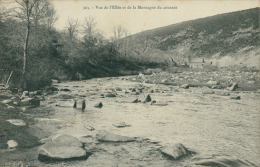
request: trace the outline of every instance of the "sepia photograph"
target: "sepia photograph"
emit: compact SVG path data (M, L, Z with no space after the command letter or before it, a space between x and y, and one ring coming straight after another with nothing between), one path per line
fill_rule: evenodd
M0 0L0 167L172 167L260 167L260 77L259 73L260 59L260 5L258 0L96 0Z

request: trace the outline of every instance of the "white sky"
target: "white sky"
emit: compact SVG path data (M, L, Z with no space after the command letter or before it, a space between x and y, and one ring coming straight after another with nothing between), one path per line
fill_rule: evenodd
M259 1L247 0L240 0L232 1L228 0L222 1L221 0L215 1L189 1L185 0L179 1L149 1L145 0L139 1L120 1L116 0L112 1L84 1L76 0L58 1L52 0L53 3L60 17L55 27L62 30L65 26L66 19L69 17L83 21L85 17L92 16L96 18L98 28L105 32L105 36L109 37L113 35L113 27L116 25L121 25L125 27L133 34L134 34L143 30L147 30L165 26L173 24L198 18L201 18L218 14L258 7L259 7ZM177 6L177 9L154 9L150 10L146 9L133 9L133 4L135 6L156 6L154 7L162 6ZM99 6L103 7L112 5L125 6L131 6L132 9L95 9L95 6ZM83 10L83 7L90 7L90 10Z

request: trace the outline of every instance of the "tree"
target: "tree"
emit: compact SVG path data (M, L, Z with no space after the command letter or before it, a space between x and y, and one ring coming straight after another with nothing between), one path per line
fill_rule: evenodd
M24 88L25 90L27 87L27 81L26 77L27 67L28 47L29 38L30 34L31 26L32 14L32 10L38 0L24 0L20 1L16 0L14 1L19 5L18 10L20 10L20 12L18 11L16 11L18 15L17 16L21 18L23 20L25 20L26 26L26 30L25 34L23 52L24 52L23 59L23 63L22 76L20 82L20 87Z
M116 26L114 26L113 32L114 36L110 39L115 43L116 46L116 50L117 48L118 52L122 44L121 41L119 41L120 38L125 37L129 34L128 30L122 26L120 25Z
M131 33L126 29L124 29L124 37L125 35L124 44L124 55L127 60L127 56L129 48L128 44L129 42L129 35L131 35Z
M75 37L78 32L79 28L78 30L79 23L78 19L74 20L74 19L68 17L68 18L66 22L66 27L69 33L69 37L72 39Z
M35 27L38 27L39 24L45 21L48 16L49 14L50 16L50 12L47 11L49 11L51 7L50 8L51 4L48 1L44 0L37 0L35 4L33 8L32 7L32 11L31 13L33 21L31 22L33 22Z
M140 34L141 35L138 35L136 39L136 43L140 45L142 49L142 53L143 51L144 53L147 48L149 44L149 42L148 37L144 34L143 30Z
M88 47L93 47L97 41L97 39L95 37L96 32L96 28L97 22L95 21L95 17L91 16L87 17L86 16L83 24L83 33L85 34L84 37L85 43L87 46Z
M19 83L19 87L25 89L29 88L27 83L30 79L30 75L27 73L36 69L31 69L32 65L27 62L31 61L36 62L37 58L32 56L43 55L41 51L42 48L45 48L44 51L50 50L47 52L51 53L52 42L51 37L54 33L53 32L53 24L58 18L53 6L49 1L45 0L15 0L14 7L9 10L8 16L4 23L6 27L10 28L5 32L9 33L6 36L11 47L7 47L4 49L11 48L12 52L1 56L6 56L6 60L11 64L19 59L22 64L20 67L21 68L19 76L20 80ZM12 57L17 57L14 59L9 59ZM51 47L44 47L44 45ZM22 60L19 58L22 57Z

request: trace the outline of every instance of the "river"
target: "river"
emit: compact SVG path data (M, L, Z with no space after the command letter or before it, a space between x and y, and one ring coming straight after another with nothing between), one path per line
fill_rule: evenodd
M66 133L75 136L79 138L83 136L94 136L98 131L103 130L111 133L138 138L137 142L123 143L104 143L96 142L86 145L86 149L90 148L96 150L87 160L52 163L45 163L37 160L37 148L33 148L22 151L9 152L4 155L11 162L15 163L22 160L24 165L33 166L190 166L194 165L193 160L197 158L220 156L225 155L260 166L260 151L259 144L260 140L259 127L259 91L230 92L233 94L239 95L242 99L238 100L231 99L229 96L220 96L216 94L201 94L203 88L196 87L187 89L182 89L172 86L132 82L126 77L120 77L116 78L109 78L93 79L85 81L66 82L55 84L59 89L66 88L72 90L67 92L61 91L54 95L49 96L41 103L41 107L37 109L39 112L47 109L51 109L51 114L44 119L35 117L35 123L31 125L36 135L40 138L62 134ZM196 155L177 161L171 160L165 157L158 151L161 147L173 144L174 143L181 143L187 148L196 152ZM142 95L132 95L132 88L142 88L145 95L150 94L152 100L156 100L157 104L163 104L158 106L148 103L130 103L132 99L140 97ZM80 109L76 109L72 107L74 102L71 98L66 100L59 98L61 94L66 94L71 95L77 98L86 100L86 108L84 112ZM118 128L112 125L118 122L125 122L130 127ZM101 98L100 94L117 93L117 97L109 97ZM102 108L95 108L94 105L100 102L104 103ZM90 131L85 128L87 126L95 127L95 131ZM37 132L37 128L40 128L43 133ZM154 89L154 93L149 92ZM126 89L128 93L124 93Z

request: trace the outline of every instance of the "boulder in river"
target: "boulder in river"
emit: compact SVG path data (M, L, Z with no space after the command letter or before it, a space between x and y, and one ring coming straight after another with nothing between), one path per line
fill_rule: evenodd
M137 92L132 92L129 94L134 95L139 95L141 93Z
M116 90L117 91L122 91L122 88L117 87Z
M18 143L17 142L13 140L9 140L7 143L9 149L12 149L18 146Z
M248 84L255 84L255 81L247 81Z
M74 96L66 94L61 94L60 93L59 98L64 99L74 99Z
M233 86L226 88L231 91L235 91L238 87L238 85L239 84L235 83L232 85Z
M101 101L100 103L97 103L94 107L98 108L102 108L103 105Z
M189 88L189 84L184 84L180 86L180 88L187 89Z
M207 166L218 167L237 167L254 166L256 167L256 165L249 162L248 161L246 162L239 159L228 156L215 155L211 157L202 157L204 158L194 157L193 160L193 165Z
M136 99L132 100L132 103L138 103L138 98L134 98Z
M60 89L60 91L65 91L66 92L71 90L66 88L65 88L61 88L63 89Z
M26 106L30 105L30 101L34 99L32 98L26 98L22 100L21 101L20 105L22 106Z
M218 85L219 83L219 81L215 81L211 80L207 82L207 84L214 85Z
M241 97L237 95L233 95L229 98L231 99L235 99L240 100L241 98Z
M98 141L109 142L130 142L135 141L135 139L131 137L123 136L110 133L109 133L105 131L100 131L97 135Z
M212 89L220 89L224 88L220 85L216 85L212 86Z
M22 99L25 98L29 96L29 92L27 91L23 91L21 97Z
M110 93L105 96L107 97L116 97L116 95L112 93Z
M5 104L9 104L13 103L13 100L11 99L6 99L5 101L4 99L1 103Z
M227 92L217 92L214 94L218 95L223 96L227 96L231 95Z
M190 154L190 150L189 152L188 149L185 148L181 143L179 143L175 144L175 145L171 147L167 147L161 150L161 152L165 155L169 157L177 160L178 159L182 157Z
M152 100L150 95L149 94L147 95L141 94L143 95L140 95L138 99L139 99L139 102L146 103L147 102L151 102Z
M10 119L5 121L9 122L14 125L19 126L25 126L26 124L23 120L19 119Z
M204 94L214 94L215 92L211 89L206 88L207 89L205 89L201 92Z
M83 126L90 131L92 131L96 129L91 126L85 125Z
M159 102L155 100L154 99L151 103L151 105L156 106L167 106L168 104L164 102L159 101Z
M39 153L38 159L41 161L58 160L66 160L81 159L85 159L87 158L87 154L85 150L81 147L83 147L83 144L76 138L72 136L63 134L64 135L61 135L52 141L48 142L40 147L38 151Z
M112 125L118 128L129 127L131 125L128 125L124 122L119 122Z

